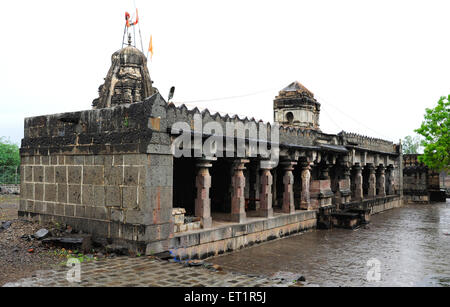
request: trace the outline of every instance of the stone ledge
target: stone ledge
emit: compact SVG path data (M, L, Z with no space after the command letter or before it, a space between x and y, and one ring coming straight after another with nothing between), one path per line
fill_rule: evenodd
M181 247L186 248L201 244L205 244L226 239L255 234L270 230L288 225L299 223L310 220L316 220L316 211L298 211L293 214L282 214L266 219L265 218L254 221L249 221L243 224L234 224L223 226L216 228L208 229L176 234L173 239L170 240L169 247L172 249Z
M180 246L175 247L171 245L169 250L173 257L179 260L196 259L203 259L220 255L229 252L258 244L267 241L273 240L307 231L315 228L317 224L317 220L315 219L307 219L292 224L288 224L281 226L252 233L248 233L237 236L219 240L209 241L188 247ZM173 244L173 240L168 244Z

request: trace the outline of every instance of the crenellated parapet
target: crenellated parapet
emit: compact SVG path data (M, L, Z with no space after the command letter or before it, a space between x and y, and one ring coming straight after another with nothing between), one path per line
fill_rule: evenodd
M345 145L350 145L354 146L358 148L370 150L383 152L390 153L398 153L399 151L398 145L386 140L361 135L354 133L350 133L343 131L337 134L341 137Z

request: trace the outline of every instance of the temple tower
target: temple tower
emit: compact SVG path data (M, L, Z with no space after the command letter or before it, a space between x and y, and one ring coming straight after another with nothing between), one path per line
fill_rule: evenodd
M278 96L274 99L274 121L281 125L305 128L319 130L319 123L320 105L314 97L314 94L297 81L295 81L280 91Z
M117 105L139 102L155 93L156 89L152 87L152 83L147 66L147 60L144 54L138 49L131 45L131 38L129 35L128 45L113 54L111 59L112 63L104 82L99 88L99 98L94 99L92 105L94 109L116 106Z

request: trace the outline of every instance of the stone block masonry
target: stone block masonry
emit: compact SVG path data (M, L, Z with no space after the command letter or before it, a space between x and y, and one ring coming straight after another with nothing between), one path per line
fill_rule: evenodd
M157 105L166 103L157 94L150 99L140 104L123 105L113 108L52 115L25 119L25 137L22 142L21 155L21 185L22 193L20 202L19 215L41 221L52 221L66 223L77 229L127 245L131 248L144 253L147 244L160 245L160 251L168 247L167 240L173 235L172 208L172 175L173 159L168 144L161 144L161 137L154 141L154 136L166 133L153 128L148 119L161 117L161 110ZM159 147L156 152L153 147L156 142ZM165 146L167 150L161 150L161 146Z

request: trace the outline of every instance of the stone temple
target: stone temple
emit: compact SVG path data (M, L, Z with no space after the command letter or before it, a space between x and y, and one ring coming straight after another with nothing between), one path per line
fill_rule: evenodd
M352 133L326 134L319 129L320 104L311 92L298 82L294 82L279 92L274 101L274 123L265 123L249 118L219 114L166 102L152 83L144 54L130 44L112 55L112 65L90 110L25 118L24 137L21 146L21 187L20 216L44 222L51 221L62 223L112 243L125 245L131 250L152 254L168 251L182 259L205 258L277 238L319 227L323 228L338 227L353 228L368 222L371 214L402 205L403 190L401 145ZM228 144L197 156L202 144L213 136L216 142ZM232 124L246 128L244 132L232 131L231 136L218 134L219 127L224 131ZM255 144L278 154L275 161L262 151L255 151ZM174 155L174 146L194 155ZM181 146L176 143L182 135L189 141Z

